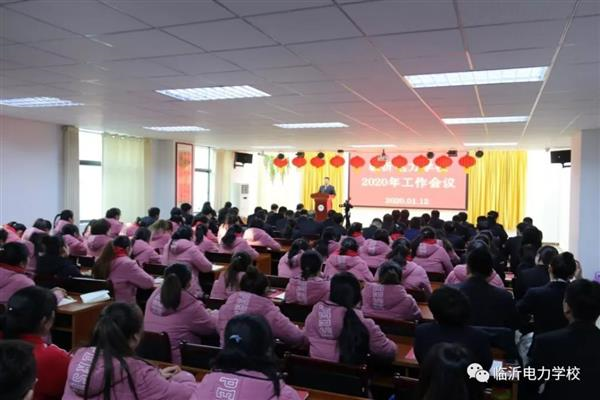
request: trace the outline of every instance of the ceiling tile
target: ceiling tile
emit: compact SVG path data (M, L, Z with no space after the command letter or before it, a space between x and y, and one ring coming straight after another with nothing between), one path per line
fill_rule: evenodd
M576 15L580 16L587 15L599 15L600 13L600 3L596 0L582 0L577 10Z
M319 65L319 68L325 72L329 77L339 79L350 79L352 80L366 78L370 78L374 76L381 78L397 79L398 78L393 71L384 61L379 59L373 60L366 59L362 61L345 62Z
M193 46L156 29L140 31L100 36L99 39L113 45L114 54L112 55L113 59L127 59L141 57L149 57L184 54L189 53L196 53L200 50Z
M34 67L58 65L71 64L75 61L66 58L43 51L24 45L10 45L8 46L4 46L0 48L0 58L10 60L24 65L30 67Z
M252 72L270 81L278 83L307 82L305 81L319 81L326 80L327 76L313 66L304 66L300 67L277 68L263 69L258 69Z
M325 64L349 62L364 62L370 60L381 60L380 54L369 43L365 38L357 38L355 39L348 39L314 43L293 45L289 46L290 49L301 57L315 64Z
M447 72L456 72L467 71L469 67L466 56L464 52L458 53L448 53L441 56L433 57L422 57L406 59L392 59L391 61L401 74L405 75L438 73Z
M181 75L180 73L174 70L147 60L130 60L126 61L117 61L102 63L101 66L105 68L110 72L129 77L155 77Z
M571 13L575 0L548 1L546 0L521 0L509 3L493 0L480 0L476 1L468 0L458 0L458 8L464 26L477 26L495 24L518 22L533 21L545 19L566 19Z
M406 58L412 58L430 56L439 56L448 53L464 52L464 49L458 28L450 30L390 35L372 38L373 43L388 57L401 59Z
M541 82L529 82L527 83L499 84L495 85L480 85L478 88L481 100L484 105L484 111L487 104L500 104L510 102L516 102L529 103L532 107L541 86Z
M284 84L285 87L293 91L303 95L321 94L328 93L334 93L347 91L343 87L336 83L332 81L323 81L321 82L292 83Z
M267 68L286 67L305 65L306 63L286 49L282 46L277 46L275 47L231 51L219 53L219 56L224 58L244 68L251 69Z
M21 64L15 63L15 62L2 59L0 59L0 70L5 70L22 68L24 66ZM2 54L2 52L0 48L0 57Z
M548 47L549 48L516 50L497 51L482 53L472 53L471 58L475 69L480 70L525 67L540 66L549 66L555 49Z
M95 62L111 58L115 52L114 47L109 47L98 42L82 37L69 38L69 39L38 42L30 45L42 50L48 51L62 56L67 57L83 62Z
M204 73L230 71L240 70L239 68L229 62L209 54L190 54L192 55L171 56L152 59L152 61L189 75L196 75Z
M21 42L26 42L44 40L67 38L74 35L66 31L13 11L6 8L0 8L0 36L13 40Z
M238 49L272 45L276 43L244 21L240 19L230 19L232 20L219 21L188 25L164 29L168 32L182 39L195 44L208 51Z
M44 69L30 68L24 68L22 69L17 69L13 70L5 71L1 74L11 79L21 79L27 81L31 83L42 84L48 84L64 82L70 82L73 78L69 76L62 74L49 71Z
M304 0L300 1L296 0L279 0L275 1L271 0L246 0L242 1L238 0L222 0L221 3L234 12L241 16L252 15L285 11L300 9L311 7L327 6L332 5L332 0Z

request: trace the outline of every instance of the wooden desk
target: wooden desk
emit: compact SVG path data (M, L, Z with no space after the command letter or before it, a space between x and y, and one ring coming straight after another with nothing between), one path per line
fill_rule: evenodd
M259 253L259 254L256 260L256 265L258 270L265 274L271 274L271 254L269 253Z
M431 311L427 303L417 303L418 306L422 316L423 321L424 320L432 320L434 319Z
M433 291L437 290L438 289L443 286L444 286L444 283L442 282L438 282L432 281L434 282L430 282L432 290Z
M62 348L69 350L89 343L94 328L104 307L111 303L111 300L95 303L86 304L82 303L79 294L69 293L69 296L77 300L77 302L58 307L52 332L53 342Z

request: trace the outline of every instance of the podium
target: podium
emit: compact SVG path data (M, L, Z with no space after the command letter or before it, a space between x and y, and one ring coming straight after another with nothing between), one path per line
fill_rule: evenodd
M315 205L314 209L315 211L315 220L320 222L326 220L328 211L332 209L332 201L335 197L335 195L331 195L324 193L317 192L310 196L314 199Z

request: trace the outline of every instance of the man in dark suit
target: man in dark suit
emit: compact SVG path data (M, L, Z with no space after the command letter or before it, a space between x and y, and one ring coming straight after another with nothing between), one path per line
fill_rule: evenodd
M307 236L314 235L320 235L322 231L322 224L314 220L314 218L309 217L307 211L303 210L297 220L296 227L295 225L293 236L294 239Z
M320 186L319 191L321 193L323 193L331 195L336 195L335 187L330 184L330 180L329 177L325 177L324 180L324 184Z
M552 246L547 245L540 248L537 253L535 266L521 271L518 278L513 278L513 284L515 299L520 300L530 288L543 286L550 282L549 270L552 259L558 255L558 251Z
M571 283L566 290L564 305L564 313L569 323L568 327L538 335L534 339L530 353L531 367L538 371L543 367L551 370L555 367L563 367L566 373L559 380L551 374L543 381L527 382L535 387L545 383L543 391L538 398L544 400L587 399L598 398L598 379L600 375L600 331L595 324L600 315L600 283L579 279ZM570 373L571 378L577 377L577 379L569 379L569 369L575 368L579 371Z
M382 229L382 227L383 223L381 219L377 218L373 219L370 226L364 229L363 230L363 236L365 239L369 239L373 238L374 235L377 230Z
M517 224L516 231L517 235L509 238L503 246L502 251L503 259L510 262L511 267L513 271L518 267L519 263L519 252L521 247L522 241L522 234L525 229L529 226L522 222Z

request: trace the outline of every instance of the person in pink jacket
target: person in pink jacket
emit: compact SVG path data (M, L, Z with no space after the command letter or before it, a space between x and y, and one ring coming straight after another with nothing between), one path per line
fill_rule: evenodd
M84 240L79 233L79 230L77 226L73 224L63 224L60 233L68 249L69 255L74 256L87 256L88 250L86 244Z
M301 400L298 394L293 388L286 385L279 377L273 346L274 341L273 334L268 322L261 315L239 315L228 321L224 334L224 345L216 358L212 369L197 386L190 400L222 399L241 400Z
M180 341L184 340L190 343L201 343L200 336L216 334L216 316L218 312L213 313L206 310L203 303L197 299L188 292L192 276L187 266L183 264L174 264L165 269L164 280L160 288L156 289L147 301L144 319L144 330L154 332L164 332L168 334L171 345L172 363L181 364Z
M219 226L217 234L217 239L219 243L220 243L222 239L228 231L231 226L238 225L238 216L234 213L229 212L226 217L225 221Z
M206 232L205 237L216 244L218 244L219 241L212 231L208 228L210 223L209 218L205 215L199 214L194 217L192 225L193 225L194 229L197 229L199 225L200 226L204 226L207 228Z
M120 209L116 208L111 208L106 211L105 218L109 223L110 227L108 235L113 238L119 235L123 229L124 224L120 220L121 213Z
M216 242L209 239L208 234L209 231L207 225L197 225L194 233L195 241L196 245L203 254L207 252L215 253L219 252L219 248Z
M123 234L131 238L134 236L136 232L140 227L141 218L137 217L135 222L131 223L127 226L123 228Z
M358 256L358 246L356 242L353 238L348 237L342 241L339 255L333 255L328 258L325 265L324 275L329 278L333 277L336 273L344 271L350 272L358 279L361 281L372 282L374 278L365 261Z
M2 227L7 233L6 243L14 242L16 241L20 241L23 234L26 229L25 225L14 221L13 221L6 224Z
M21 240L30 240L32 235L35 233L42 234L50 234L52 224L47 220L41 218L37 218L34 222L32 226L24 231Z
M129 238L125 236L119 236L106 245L100 256L97 260L92 269L92 276L97 279L106 279L111 281L113 285L115 301L117 301L135 304L137 289L150 289L154 287L154 278L148 274L133 260L129 256L131 249L131 243Z
M28 260L28 251L25 245L19 242L11 242L3 245L0 249L0 304L6 304L11 296L20 289L35 285L34 281L24 273Z
M100 255L104 248L112 239L108 234L110 227L109 222L105 219L99 219L90 222L90 235L86 239L86 246L88 250L88 256L97 257Z
M151 235L150 229L143 227L139 227L135 233L132 242L131 258L135 260L142 268L144 264L160 264L162 260L161 257L149 243Z
M345 239L347 237L351 237L355 239L359 247L360 247L364 244L365 240L364 235L363 237L362 230L363 226L362 224L358 222L353 222L347 232L347 236L342 236L341 240Z
M256 260L259 254L256 250L251 247L246 240L242 238L242 229L240 225L234 224L228 230L221 240L219 252L224 253L229 253L246 252L250 256L252 260Z
M26 268L26 274L32 277L36 277L37 265L37 261L39 256L43 250L42 242L46 236L50 236L45 231L37 230L31 234L28 240L22 240L21 242L27 247L29 256L28 261Z
M393 341L389 340L373 320L365 317L357 307L361 301L360 283L355 276L347 272L341 272L332 278L330 296L328 301L317 303L306 319L305 326L305 332L310 344L310 357L336 362L355 364L365 363L368 353L377 358L390 360L395 357L397 346Z
M181 371L179 367L173 366L161 369L135 356L135 349L139 343L143 332L143 319L141 311L137 306L116 302L106 307L102 312L94 330L89 347L80 348L75 352L69 365L63 400L89 399L94 400L106 399L135 400L188 400L194 391L196 384L194 376L190 373Z
M366 283L362 291L362 309L363 313L366 317L391 319L413 321L421 319L421 313L414 298L406 292L406 289L401 285L402 271L401 267L393 261L386 261L378 268L378 282Z
M278 276L287 278L298 277L301 275L300 260L302 253L310 248L308 241L302 238L294 240L288 252L281 257L278 264Z
M436 240L434 230L429 227L424 227L421 232L421 240L416 247L415 254L413 261L422 267L428 272L435 272L448 274L452 271L453 267L452 263L448 254L442 245Z
M192 237L193 233L191 227L183 224L172 236L171 242L166 245L162 255L162 264L166 265L170 265L177 262L187 265L191 272L193 277L190 289L190 293L196 297L201 297L203 293L199 283L199 272L212 272L212 264L192 241Z
M411 254L411 246L409 241L405 238L402 238L395 241L392 246L392 251L388 254L387 258L399 264L402 269L402 284L406 289L415 290L424 290L426 297L430 296L432 292L431 284L426 271L422 267L410 260L412 259ZM377 273L375 277L377 280Z
M264 222L258 218L254 218L249 228L243 233L243 238L246 239L251 246L263 246L275 251L281 251L281 244L274 240L264 229Z
M216 299L227 299L232 294L239 291L240 282L245 273L252 263L250 256L244 252L234 253L231 259L231 261L226 270L222 271L213 285L210 297Z
M150 246L156 250L162 252L165 247L170 240L173 233L172 225L169 221L165 220L159 220L149 227L152 233L150 242Z
M301 276L291 278L286 286L284 299L286 303L296 303L306 305L313 305L320 301L326 301L329 297L329 290L330 282L321 276L322 258L318 252L311 250L307 250L300 256L301 272Z
M376 268L385 261L387 256L391 250L389 243L389 237L388 232L382 229L380 229L375 232L373 239L367 239L359 249L359 255L367 264L369 268Z
M464 282L469 278L466 264L461 264L454 267L454 268L446 278L444 284L448 285L457 284ZM499 275L493 270L492 271L491 275L487 278L487 282L492 285L504 289L505 287L503 281ZM475 249L480 247L484 247L489 248L489 247L484 241L480 240L474 240L469 243L467 250L467 254Z
M53 230L54 234L58 234L62 232L63 227L66 225L74 224L74 214L72 210L66 209L56 215L53 221Z
M254 267L249 267L240 282L240 291L233 293L219 310L218 323L217 328L219 332L222 344L225 344L224 337L225 326L234 316L242 314L256 314L263 315L271 327L274 336L290 346L303 347L306 342L303 331L296 325L291 322L270 299L265 296L268 285L268 279Z
M339 243L340 237L337 232L334 228L329 226L324 229L319 240L315 245L315 250L319 252L324 259L326 259L330 256L338 253L340 249L340 245Z

